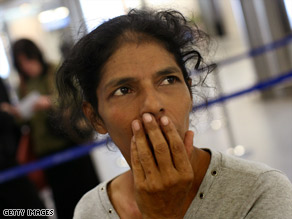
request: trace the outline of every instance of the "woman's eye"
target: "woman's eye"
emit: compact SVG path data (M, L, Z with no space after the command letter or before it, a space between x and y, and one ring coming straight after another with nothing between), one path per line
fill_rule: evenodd
M161 84L162 85L174 84L174 83L178 81L178 78L175 76L169 76L163 80Z
M125 95L131 92L131 89L127 87L122 87L118 89L114 92L114 94L112 95L116 96L120 96Z

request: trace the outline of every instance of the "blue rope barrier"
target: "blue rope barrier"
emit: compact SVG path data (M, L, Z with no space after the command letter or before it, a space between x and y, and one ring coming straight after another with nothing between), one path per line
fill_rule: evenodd
M68 149L64 151L57 153L36 161L20 166L14 167L4 171L0 172L0 184L24 175L30 172L31 172L60 164L70 160L72 160L87 154L95 147L97 147L106 144L106 141L101 141L99 142L95 142L87 144L79 145L73 148Z
M27 164L9 169L4 171L0 172L0 184L24 175L31 172L60 164L67 161L80 157L89 153L93 148L106 144L106 141L101 141L88 144L80 145L70 149L61 152ZM289 72L281 75L281 76L267 80L268 81L261 82L249 88L227 95L211 100L206 103L194 106L193 111L197 110L204 107L208 107L212 105L217 103L226 101L226 100L252 92L256 90L262 90L280 83L287 79L292 78L292 70ZM286 45L292 41L292 34L291 34L281 39L254 49L250 50L250 51L227 59L216 63L221 66L233 63L245 58L249 57L253 57Z
M216 63L218 66L222 66L232 64L241 60L245 58L252 57L254 57L265 53L279 48L289 44L291 41L292 43L292 34L290 34L285 37L278 40L264 45L250 50L250 51L234 56L230 58L224 59L226 60L219 61Z
M94 148L106 144L106 140L103 141L80 145L75 147L53 155L44 158L18 167L11 168L7 170L0 172L0 183L8 181L26 174L30 172L56 165L82 156L90 152ZM263 82L258 83L251 87L231 94L225 95L215 99L208 101L208 103L194 106L192 110L195 111L199 109L204 107L208 107L217 103L221 103L230 99L252 92L258 90L263 90L283 82L284 81L292 78L292 70L283 74L278 77L272 78Z
M240 91L235 92L231 94L221 96L212 100L210 100L206 103L200 104L193 107L192 110L195 111L202 108L208 107L217 103L221 103L225 102L225 101L236 97L241 96L245 94L253 92L257 90L263 90L276 85L283 82L284 81L290 79L292 79L292 70L288 72L280 75L280 76L272 78L271 78L268 80L261 82L258 83L250 87Z

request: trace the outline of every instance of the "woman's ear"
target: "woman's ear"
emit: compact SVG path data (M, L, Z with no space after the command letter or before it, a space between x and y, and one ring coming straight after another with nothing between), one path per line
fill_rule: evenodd
M96 114L91 104L90 103L85 101L82 106L83 112L86 117L90 122L93 127L98 133L102 134L106 134L107 132L107 130L103 122Z

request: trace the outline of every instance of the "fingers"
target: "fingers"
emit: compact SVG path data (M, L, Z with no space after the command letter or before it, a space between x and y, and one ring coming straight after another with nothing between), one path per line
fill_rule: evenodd
M148 113L145 113L142 118L144 126L149 138L150 142L151 146L152 145L156 161L159 169L162 170L168 170L172 167L171 162L172 164L172 159L169 148L168 143L162 133L161 129L152 115Z
M194 134L193 132L189 130L189 132L188 130L185 134L184 143L186 150L187 154L189 158L190 159L193 149L194 149L193 144L193 140Z
M185 137L184 143L182 140L176 129L176 128L172 122L168 117L164 116L161 119L161 124L162 122L161 128L163 131L169 143L169 145L174 166L179 171L185 171L187 167L189 169L190 165L187 152L184 144L185 142L188 146L189 149L191 144L192 146L192 132L186 135L187 139Z
M140 160L139 161L145 175L145 178L149 179L153 179L157 176L157 172L158 172L155 160L152 153L147 139L143 128L141 122L138 120L134 120L132 123L132 128L134 136L135 141L132 144L132 145L134 149L134 157L135 155L135 147L137 152L136 159L138 156L138 160L133 160L136 161Z
M161 127L157 123L154 117L150 113L145 113L142 118L145 130L144 130L142 125L140 121L138 120L133 121L132 126L133 131L136 141L136 145L139 159L143 168L147 179L147 175L152 174L153 176L153 169L155 169L155 175L159 170L160 172L169 173L176 168L179 171L183 171L189 167L189 158L192 150L193 144L193 133L190 131L186 132L184 141L182 140L175 127L168 117L164 116L160 119ZM150 148L153 147L154 157ZM148 140L145 133L146 132L149 138Z
M140 162L138 153L137 146L135 141L135 137L133 135L131 142L131 166L132 170L134 173L134 181L137 182L143 182L145 180L145 176L143 168Z

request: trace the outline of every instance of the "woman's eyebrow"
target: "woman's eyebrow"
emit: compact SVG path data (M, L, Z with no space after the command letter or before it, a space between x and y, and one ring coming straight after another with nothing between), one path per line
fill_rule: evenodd
M168 67L158 71L159 72L156 72L155 76L162 76L167 75L173 73L179 73L182 71L177 67L173 66L169 66L171 67Z
M137 79L132 77L126 77L124 78L117 78L110 81L105 85L105 89L109 88L110 87L117 87L127 83L133 82L137 81Z
M105 90L111 87L116 87L129 83L138 81L137 80L137 78L131 77L126 77L122 78L117 78L110 81L105 85ZM167 75L173 73L178 73L182 71L177 67L173 66L170 66L158 71L154 74L154 77Z

